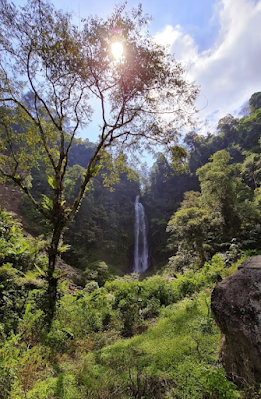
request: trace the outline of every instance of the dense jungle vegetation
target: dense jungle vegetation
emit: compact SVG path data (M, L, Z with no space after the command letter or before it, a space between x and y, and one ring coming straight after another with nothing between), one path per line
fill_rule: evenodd
M71 246L63 255L65 260L84 270L95 262L103 261L109 266L117 267L123 273L133 271L133 259L134 202L136 194L141 194L141 201L144 205L148 219L151 267L154 272L170 258L173 267L180 271L192 262L201 266L216 253L229 251L233 239L235 250L248 250L254 253L260 249L259 239L260 229L260 196L261 162L260 154L261 94L257 93L250 98L248 115L240 118L235 118L229 115L220 120L217 131L205 137L193 132L187 134L170 159L161 153L156 156L156 160L150 171L134 170L127 166L125 158L121 158L121 174L111 179L112 171L104 167L99 175L93 179L92 185L85 195L80 209L70 227L65 232L63 241ZM65 185L65 195L68 203L80 184L82 168L86 158L90 157L93 148L91 143L78 140L73 147L70 169ZM49 231L46 223L33 209L25 197L23 207L26 218L31 221L31 231L37 235ZM33 186L36 196L50 195L50 185L43 183L44 168L33 171Z
M0 216L1 249L0 286L1 337L0 358L0 398L62 398L66 399L89 398L232 398L249 398L249 392L240 392L234 384L227 380L218 356L220 334L211 313L210 296L215 284L235 271L240 263L249 256L260 253L259 235L261 218L260 199L261 164L260 159L261 93L256 93L250 98L248 115L237 119L229 115L221 120L216 133L203 137L193 132L187 135L178 150L179 155L169 160L162 154L158 154L156 161L146 178L125 165L120 175L107 187L102 176L97 176L83 199L82 206L70 228L65 232L63 257L80 272L72 281L63 276L59 281L57 309L51 328L46 328L45 312L47 283L42 274L48 263L45 251L49 225L29 206L25 196L21 210L28 221L33 237L24 235L21 226L13 216L2 210ZM152 265L144 276L125 273L131 271L133 251L134 198L139 192L148 217ZM68 198L79 182L81 159L91 154L93 144L79 140L74 144L69 177L64 188ZM44 168L33 171L33 188L36 194L48 196L48 187L41 178Z
M28 0L24 7L17 8L6 0L0 0L0 81L0 179L10 194L7 202L12 205L12 184L19 188L22 197L18 216L8 213L3 205L0 209L0 399L97 399L171 399L250 399L260 395L247 385L243 393L227 378L219 360L220 333L214 321L210 306L211 292L217 283L234 272L244 259L260 252L261 212L261 93L252 94L245 115L238 118L228 115L220 120L216 132L201 137L193 128L194 103L200 88L186 80L186 71L166 50L155 42L148 32L149 19L140 6L128 14L123 3L105 20L93 16L83 20L79 28L73 25L71 15L57 10L46 0ZM149 268L142 274L133 273L134 241L134 202L138 194L147 216L149 248ZM91 121L94 103L101 114L96 143L79 138L79 134ZM150 170L137 168L139 157L145 151L154 151L155 163ZM117 61L110 49L118 40L119 34L126 53ZM184 137L178 136L188 125L192 130ZM17 218L22 216L26 223L23 227ZM155 147L162 150L155 155Z
M0 350L1 368L0 380L1 388L1 398L134 398L238 398L239 394L235 386L226 380L224 372L218 361L218 344L220 336L210 311L210 292L215 283L236 269L237 263L227 269L223 258L217 254L199 270L176 275L169 268L161 275L155 275L139 281L139 275L109 278L101 288L96 281L90 281L82 288L72 291L66 279L59 285L58 309L50 331L46 330L43 314L46 298L46 284L33 265L43 268L47 260L43 254L44 242L40 239L24 238L18 223L5 212L1 210L1 266L0 270L1 320L1 346Z

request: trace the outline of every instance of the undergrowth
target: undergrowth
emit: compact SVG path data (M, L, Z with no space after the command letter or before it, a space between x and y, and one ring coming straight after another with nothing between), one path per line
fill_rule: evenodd
M218 360L219 331L213 319L210 308L210 297L212 289L217 282L234 271L237 265L233 265L231 269L225 269L223 258L217 255L201 269L195 272L189 271L181 275L151 276L139 282L136 275L108 281L101 287L89 283L82 289L70 294L67 280L60 284L57 312L50 331L46 330L42 315L46 288L35 267L35 263L44 267L44 255L40 255L41 242L23 237L19 225L14 224L11 217L4 214L4 227L2 223L0 282L0 399L55 399L59 398L68 399L100 398L145 399L159 398L194 399L237 399L240 395L235 386L226 379L224 371ZM10 241L15 239L21 240L22 245L11 248Z

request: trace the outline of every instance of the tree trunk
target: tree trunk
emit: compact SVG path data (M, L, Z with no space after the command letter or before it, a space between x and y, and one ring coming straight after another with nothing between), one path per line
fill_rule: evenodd
M56 310L57 294L58 279L55 277L51 277L53 278L48 279L48 287L46 293L46 298L47 300L46 307L44 310L46 318L47 319L45 319L48 332L49 332L52 324L53 319L55 315Z
M58 278L54 276L55 269L57 257L59 253L58 248L63 231L65 227L64 223L59 220L58 219L55 227L54 225L53 235L52 240L50 246L47 251L48 251L48 267L47 274L46 278L48 285L46 293L46 302L44 312L46 316L46 324L49 331L56 311L57 296Z
M200 267L203 267L206 260L206 256L205 252L203 248L203 242L199 242L197 243L197 247L196 251L199 257Z

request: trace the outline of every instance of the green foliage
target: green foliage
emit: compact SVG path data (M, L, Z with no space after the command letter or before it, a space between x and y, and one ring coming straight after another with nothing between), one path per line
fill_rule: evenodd
M170 247L177 251L163 277L155 276L139 281L139 275L131 275L111 281L113 272L109 265L127 265L128 251L133 241L133 201L140 188L137 180L128 181L137 174L127 166L126 158L121 151L115 159L107 152L86 167L95 152L95 146L72 139L67 133L63 137L67 144L71 142L72 157L64 160L58 152L60 133L45 120L49 116L39 111L39 122L44 129L48 155L42 158L39 139L34 128L24 113L16 109L0 109L3 120L1 135L7 134L14 146L21 149L17 156L22 167L28 172L28 168L35 167L31 188L31 175L13 174L14 181L25 189L32 189L43 209L58 222L67 217L86 178L93 178L92 184L85 185L80 202L82 206L70 228L65 233L65 238L72 246L65 256L83 270L82 289L68 294L65 285L54 295L58 305L54 321L49 329L45 328L42 310L48 307L45 282L40 277L46 277L46 259L38 253L49 244L41 239L36 240L23 237L20 225L5 212L0 211L0 386L4 387L0 398L65 398L140 398L236 399L240 395L233 384L226 380L224 371L218 362L218 349L219 334L210 310L210 295L212 287L223 278L235 271L241 261L239 247L248 248L248 255L258 253L261 229L260 170L260 111L257 106L260 96L253 95L251 116L238 120L227 114L219 123L217 136L200 137L193 132L187 135L186 142L190 152L182 147L172 147L172 161L159 154L145 186L143 199L150 219L151 241L156 259L167 257L164 249L166 242L165 227L169 219L168 229L171 234ZM15 157L8 161L5 143L1 143L0 165L6 173L16 167ZM62 166L69 164L63 182L59 180L59 172L54 178L49 159ZM98 28L88 21L93 37L102 41L107 25ZM197 178L186 175L189 161L191 172L197 171L201 185L201 193L193 191L199 189ZM67 248L58 237L55 249L57 255ZM219 248L228 250L225 256L213 255ZM59 57L59 43L55 43L53 57ZM80 151L79 165L74 164L78 154L75 147ZM115 98L114 107L120 99L120 91ZM98 173L102 165L104 173L99 178ZM236 244L230 243L232 236L237 238ZM43 176L46 180L45 184L40 183ZM112 131L107 137L112 141ZM235 261L230 268L224 267ZM192 270L186 270L188 264ZM176 273L181 269L183 274Z
M39 322L39 290L31 290L17 325L17 335L12 333L8 336L1 329L0 348L0 358L6 361L1 362L0 381L4 383L6 388L6 398L17 399L23 395L29 398L43 398L84 399L87 395L95 399L102 398L144 398L151 399L176 398L201 399L205 397L237 399L239 395L234 385L226 380L225 375L218 362L218 343L220 336L210 310L210 301L211 287L232 271L225 268L225 259L217 254L197 272L188 271L182 275L173 275L170 270L164 277L155 276L139 281L135 275L106 282L100 289L97 284L90 289L86 288L68 295L65 290L59 301L55 319L49 332ZM10 266L9 276L21 273Z
M254 93L249 100L249 108L251 113L253 113L259 109L261 108L261 93L259 92L255 93Z
M47 381L41 382L33 389L30 392L27 396L28 399L35 399L33 398L44 399L75 399L82 398L81 394L77 388L77 381L74 376L68 373L64 374L62 371L57 377L50 377Z
M17 332L21 323L26 322L30 328L28 329L33 329L29 316L31 309L30 300L31 302L33 292L41 292L45 289L44 281L38 278L38 274L34 270L34 266L36 262L43 268L46 259L40 254L40 250L44 247L45 243L40 238L36 239L24 237L21 230L20 225L11 215L4 211L0 210L0 245L1 255L0 278L0 304L1 326L3 333L9 335L12 331ZM34 307L36 312L37 306Z
M141 6L131 12L125 12L126 4L116 6L112 14L105 19L90 17L82 20L83 24L78 30L73 24L71 15L55 8L49 1L28 0L24 7L16 8L15 4L1 1L0 20L2 32L0 39L1 62L0 73L5 82L0 91L0 136L1 140L0 167L1 180L15 183L28 198L34 207L50 225L51 238L47 245L48 269L46 276L48 287L49 306L46 310L50 324L54 316L57 296L57 278L55 274L56 260L60 253L59 246L63 233L79 209L89 184L96 176L108 158L114 159L106 165L112 182L119 182L119 169L130 176L135 175L125 164L131 150L140 154L144 149L153 151L156 142L167 149L176 143L177 129L192 123L191 115L195 111L194 102L199 91L195 84L186 81L185 69L164 48L155 42L148 32L149 19L143 12ZM70 164L70 154L79 129L89 124L93 111L93 99L98 102L101 123L97 142L92 148L77 179L78 187L68 180L81 168ZM44 165L45 181L51 194L42 192L42 202L32 190L30 174L33 168L37 169ZM116 37L113 32L119 30L125 52L120 62L115 62L111 50L111 44ZM105 239L105 251L115 252L116 239L111 240L108 234ZM126 260L126 239L119 255ZM66 189L70 200L69 205L64 200ZM120 243L127 235L120 230ZM98 235L105 229L98 224ZM176 108L177 97L183 106ZM108 179L104 176L104 184L108 186ZM162 116L168 112L168 121ZM115 228L120 221L115 218ZM95 232L91 239L96 238Z
M242 166L231 164L231 156L227 151L221 150L212 155L209 162L196 171L199 177L201 192L197 194L192 192L185 193L180 208L176 211L168 222L167 231L171 233L168 246L176 252L174 256L170 257L170 263L177 271L196 264L200 266L216 252L230 251L229 256L232 256L232 241L237 240L237 247L250 248L258 247L257 238L260 230L261 214L258 205L258 165L259 155L255 154L243 153L247 156ZM249 186L244 183L240 174L243 170L245 177L250 176L255 190L255 195ZM229 121L223 121L221 125L224 130L224 124Z
M156 326L146 331L146 333L130 340L117 343L110 347L104 348L98 356L94 359L87 356L88 364L81 372L85 377L81 382L85 385L93 388L92 393L93 397L98 397L98 388L95 384L95 375L89 371L95 369L104 376L103 390L107 388L112 394L113 390L108 381L115 381L114 390L117 385L121 391L121 398L136 397L152 398L177 397L200 398L204 393L211 392L212 384L207 385L205 375L208 369L209 375L214 369L212 365L218 359L211 350L213 343L218 341L218 333L212 321L212 327L210 332L201 333L201 324L206 315L206 310L202 296L196 299L192 302L187 300L175 308L166 309L165 317L158 322ZM227 387L231 388L231 398L237 398L237 393L233 384L227 383ZM220 382L220 392L222 392L222 385L226 386L225 375L221 374L223 378ZM218 392L219 387L215 387Z
M246 157L242 165L244 178L248 181L249 185L255 189L260 186L261 178L261 161L260 154L253 153L249 152L245 152Z
M211 369L206 372L205 372L204 376L206 377L206 385L207 391L211 396L212 397L216 397L222 399L232 399L239 398L240 394L235 391L235 387L234 384L226 379L224 369L212 368Z
M64 194L65 198L68 202L68 203L72 204L75 197L76 196L80 186L83 182L85 169L81 166L77 164L69 168L64 181ZM88 185L86 189L89 189Z
M212 161L197 170L201 186L202 203L210 209L211 213L216 212L220 214L222 221L224 233L223 236L223 240L226 241L227 237L232 238L239 226L238 216L235 209L236 203L236 194L237 182L234 177L236 170L235 166L228 164L230 157L229 153L224 150L216 152L210 159Z
M166 226L171 216L178 208L183 198L184 191L194 190L198 190L199 186L197 177L190 174L186 174L184 169L180 169L175 172L175 166L173 170L172 162L168 161L167 157L162 154L158 154L156 160L156 161L151 169L142 198L142 202L145 208L147 216L149 220L149 227L152 256L156 263L160 261L166 262L171 253L166 247L168 236L166 232ZM180 154L175 154L173 155L177 156ZM180 150L183 154L183 149Z
M184 174L176 175L164 155L159 155L150 175L143 197L150 220L151 242L156 248L157 256L163 249L167 238L162 233L168 220L172 250L178 250L164 274L142 279L136 274L113 280L111 264L117 265L126 260L128 249L133 241L133 201L139 190L138 182L128 180L129 171L123 156L102 171L115 183L112 191L104 188L101 177L95 176L82 201L82 207L65 238L72 246L65 255L83 269L82 289L77 291L64 283L58 291L58 307L52 327L46 329L42 310L46 305L46 284L42 279L46 274L46 259L40 253L46 246L46 241L24 238L20 225L5 212L0 211L0 316L0 373L1 399L39 398L48 399L120 398L124 399L137 398L237 399L244 396L227 380L218 360L218 344L220 336L211 313L210 304L211 289L218 282L235 271L242 260L258 252L259 248L261 202L260 197L259 155L258 138L260 134L260 112L256 108L250 116L237 120L228 115L220 121L218 136L203 138L191 133L187 138L187 144L190 148L190 168L201 165L198 174L201 184L201 193L190 189L198 190L197 182ZM60 203L66 215L84 179L84 156L93 154L93 148L80 142L76 145L85 155L80 157L81 166L73 164L73 156L64 183L64 196ZM38 192L39 200L48 212L53 211L53 191L58 187L55 178L47 178L46 185L41 185L41 174L45 174L46 167L33 172L33 191ZM179 148L173 155L176 167L186 166L186 152ZM227 249L226 255L211 255L221 248ZM89 171L92 178L99 170L94 165ZM117 169L120 164L127 169L119 175ZM30 140L37 145L29 126ZM50 152L57 159L56 146ZM56 132L50 131L50 137L57 139ZM240 248L249 249L241 256ZM64 247L57 245L57 249L60 253ZM17 146L22 138L17 136ZM17 174L18 181L24 178ZM233 161L242 162L234 166ZM178 274L179 266L183 274Z
M176 146L171 149L171 166L175 172L175 173L180 174L188 173L189 169L188 168L188 153L184 147L178 146Z
M93 280L94 280L100 285L98 286L103 286L107 280L108 280L110 275L109 273L109 269L106 263L102 261L95 261L97 262L92 262L85 270L83 273L83 277L89 282Z
M28 309L26 305L31 298L31 294L35 292L43 292L45 287L44 282L38 279L35 275L27 277L9 264L6 264L0 267L0 299L1 301L0 306L1 322L5 333L7 334L12 331L17 331L19 324L24 318L24 312Z
M170 220L166 231L171 233L171 239L172 245L175 245L179 246L179 250L183 249L186 250L194 250L199 259L199 264L201 267L206 259L206 253L205 249L208 243L208 238L212 228L213 230L218 223L218 219L214 217L208 212L210 211L206 208L194 206L186 209L184 203L181 207Z
M13 219L12 215L0 209L0 264L11 263L18 269L25 272L26 271L33 268L34 263L38 260L39 253L39 249L43 247L44 243L40 240L42 239L37 240L24 237L22 233L21 225L18 221Z
M139 191L139 183L135 180L128 180L128 172L120 174L120 181L116 184L110 187L114 190L104 187L101 177L97 176L93 182L92 188L86 192L82 202L81 207L69 229L65 231L64 240L70 244L70 250L64 255L64 259L70 263L80 267L83 271L87 268L94 271L94 262L103 261L109 265L119 266L125 271L127 271L129 250L133 242L134 210L134 201L135 197ZM74 178L75 184L79 184ZM71 183L74 184L72 179Z
M10 397L10 392L11 392L15 382L16 377L18 358L21 351L17 348L18 338L13 334L8 341L1 328L1 333L0 362L0 381L2 390L1 391L1 399L6 399Z

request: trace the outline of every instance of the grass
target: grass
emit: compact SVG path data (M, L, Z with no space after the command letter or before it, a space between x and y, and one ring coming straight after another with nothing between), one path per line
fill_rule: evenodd
M238 393L235 387L225 379L225 376L218 362L218 346L220 335L209 310L209 292L202 291L191 298L186 298L175 305L170 305L163 309L156 323L146 330L143 334L126 339L119 339L114 343L95 350L87 350L80 352L76 358L65 361L61 357L56 372L56 376L51 376L44 381L39 382L34 388L28 392L26 398L50 399L61 398L65 399L102 398L120 398L124 399L139 398L147 399L156 398L187 398L194 399L203 398L206 393L210 394L212 389L215 395L209 397L233 399L238 398ZM212 381L216 375L218 372L219 386Z
M153 276L142 281L123 279L119 279L106 283L104 287L96 289L90 292L83 289L71 295L67 294L68 286L66 282L62 283L59 290L61 296L56 316L51 331L47 334L40 322L41 317L37 302L41 299L40 291L36 289L29 293L23 318L19 321L16 333L10 334L0 346L0 358L3 362L0 368L0 384L9 388L1 399L21 399L83 399L87 398L100 399L204 399L235 399L239 397L239 393L234 385L227 381L223 370L218 360L218 350L220 334L212 316L210 308L210 299L211 291L217 280L231 273L235 268L228 270L224 268L224 261L216 255L204 268L195 272L190 271L170 281L167 277Z

